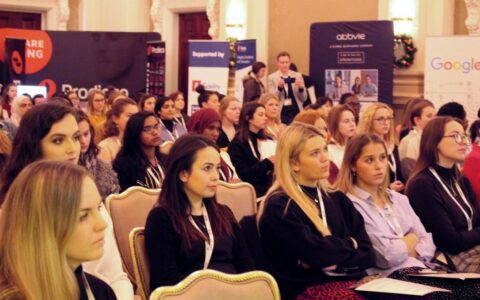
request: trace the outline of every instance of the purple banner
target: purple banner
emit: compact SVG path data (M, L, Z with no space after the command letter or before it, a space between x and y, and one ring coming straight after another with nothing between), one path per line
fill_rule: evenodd
M342 94L349 93L356 94L361 101L381 101L391 104L393 100L393 68L392 64L393 56L393 23L389 21L364 21L366 22L317 23L311 24L310 37L310 74L314 82L317 96L326 96L338 101Z

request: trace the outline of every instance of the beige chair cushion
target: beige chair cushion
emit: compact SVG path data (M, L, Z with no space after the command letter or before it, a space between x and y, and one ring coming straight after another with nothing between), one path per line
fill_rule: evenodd
M135 282L133 263L129 245L129 235L133 228L138 227L144 227L148 215L158 198L160 191L159 189L154 190L141 187L131 187L122 193L108 196L106 201L108 210L112 219L115 236L126 272L132 281Z
M150 289L149 287L150 277L149 264L147 255L145 247L144 234L144 228L137 227L132 230L129 237L130 247L132 255L132 259L134 268L136 282L138 287L137 292L143 299L147 300L150 293Z
M212 270L201 270L193 273L180 283L175 286L157 288L151 296L150 300L178 300L182 299L195 300L233 300L250 299L275 300L280 298L278 287L272 276L265 272L257 271L234 275L227 274Z
M220 181L217 191L216 196L219 203L226 205L232 210L235 217L238 222L245 216L253 215L257 213L257 208L256 195L253 186L248 183L243 182L239 183L228 183Z

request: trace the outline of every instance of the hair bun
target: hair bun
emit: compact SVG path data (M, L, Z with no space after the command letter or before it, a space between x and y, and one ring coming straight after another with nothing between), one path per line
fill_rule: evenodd
M206 92L205 88L202 84L198 84L195 90L196 90L197 93L202 94Z

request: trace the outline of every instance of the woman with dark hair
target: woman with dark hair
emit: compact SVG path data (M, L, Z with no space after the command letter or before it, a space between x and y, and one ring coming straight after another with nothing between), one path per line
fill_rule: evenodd
M356 122L358 123L360 116L361 104L359 100L358 96L351 93L347 93L342 95L339 101L339 105L344 105L350 108L354 114Z
M122 145L123 136L128 119L134 114L138 112L138 108L136 103L133 99L127 98L120 98L115 102L107 113L107 119L104 125L104 138L98 145L100 150L97 157L110 165L115 158Z
M242 107L242 103L234 96L226 96L221 100L220 105L219 111L221 118L221 128L220 135L217 141L217 145L221 148L228 149L229 144L233 139L235 135L237 130L237 126L239 122L240 112Z
M220 132L221 125L220 116L215 110L208 108L204 108L195 112L191 117L188 122L187 127L190 132L199 134L211 139L215 142L218 140ZM227 182L235 181L239 181L238 176L232 163L229 154L224 150L220 148L220 158L221 166L219 170L220 176L220 180Z
M84 109L80 106L80 100L77 93L74 90L70 90L65 93L66 98L68 98L72 104L72 105L75 109L82 110Z
M331 98L325 97L321 96L323 97L319 97L316 102L308 106L307 109L317 110L320 111L325 118L327 118L333 106L333 102Z
M273 164L275 159L274 155L266 157L262 157L261 150L261 143L268 139L265 133L266 123L266 115L264 106L256 102L249 102L244 105L241 111L238 130L235 137L229 146L228 151L240 179L253 185L256 191L257 197L263 196L271 185L273 177Z
M146 111L155 112L155 105L157 100L155 96L151 94L143 94L140 98L138 104L139 111Z
M361 90L361 78L358 76L356 76L354 80L354 84L352 85L351 92L355 95L356 95L360 94Z
M223 205L218 204L215 195L219 180L220 157L217 146L211 139L197 135L186 135L181 137L174 143L171 153L168 158L166 171L168 175L163 182L161 192L157 203L148 216L145 227L145 245L150 267L150 289L152 290L160 286L175 285L191 273L195 271L208 268L232 274L245 272L254 269L253 263L238 225L230 209Z
M73 108L57 103L47 103L34 107L26 113L21 122L13 142L12 155L7 164L2 180L2 186L0 190L0 203L4 201L8 190L22 169L34 161L43 160L65 161L74 164L78 164L81 148L79 140L79 129ZM114 290L119 299L127 296L130 300L133 296L133 289L131 283L123 270L119 251L113 233L113 226L111 218L103 205L98 209L107 223L107 227L105 236L104 255L99 259L83 265L84 270L106 281Z
M462 121L449 117L438 117L431 120L424 128L420 143L420 154L413 173L406 187L406 194L409 198L411 204L428 231L432 233L434 241L438 249L446 253L453 263L458 272L480 272L480 227L479 208L475 198L475 194L468 179L460 175L457 164L464 161L469 138L465 133Z
M220 99L219 94L218 92L206 90L204 86L200 84L195 89L198 94L199 92L198 101L198 105L202 108L211 108L217 111L219 111L220 103Z
M75 110L79 131L79 138L81 149L79 164L85 167L93 177L103 200L111 194L118 193L119 191L119 185L117 175L109 164L97 158L99 151L99 149L94 141L95 134L94 129L90 122L86 113L81 110Z
M331 111L327 120L328 129L331 135L331 139L328 143L328 152L330 159L330 161L336 165L339 170L340 168L348 140L356 134L356 120L353 112L350 107L343 105L336 105Z
M175 111L175 120L179 123L181 123L185 128L187 123L189 118L188 115L184 114L183 111L185 108L185 101L184 96L182 92L177 91L169 95L169 99L173 99L174 103Z
M155 106L155 112L159 118L159 121L161 126L160 135L162 139L161 144L163 144L166 142L173 142L181 136L187 133L187 128L183 124L178 122L175 118L175 112L176 114L174 99L167 97L160 97Z
M160 188L165 176L162 164L163 158L159 151L159 146L161 142L160 129L160 124L154 113L144 111L131 116L126 125L125 133L123 139L123 144L118 154L113 162L113 169L117 172L120 185L122 191L132 186L141 186L153 189Z
M250 72L242 79L244 91L243 98L243 103L246 103L250 101L254 101L260 98L260 96L266 92L265 87L261 80L265 76L266 66L263 62L257 62L253 63L251 68L252 68Z
M6 110L9 116L11 115L11 104L13 100L17 95L17 85L13 83L10 83L4 87L2 96L3 100L2 105L3 109Z
M478 203L480 203L480 148L480 120L475 120L472 124L470 128L470 137L472 141L472 150L467 156L463 165L463 173L466 178L470 181L475 192L476 198Z

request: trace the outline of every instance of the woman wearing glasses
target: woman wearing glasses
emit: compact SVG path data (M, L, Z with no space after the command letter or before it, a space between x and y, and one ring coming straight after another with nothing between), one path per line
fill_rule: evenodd
M153 112L144 111L135 114L131 116L127 123L124 135L123 144L116 158L113 162L113 169L117 172L120 185L122 191L132 186L141 186L153 189L160 188L165 175L162 163L162 156L159 151L159 146L161 142L160 125L158 120Z
M411 178L407 185L406 194L410 200L412 206L424 225L427 231L432 233L435 245L449 257L458 272L480 272L480 222L475 194L469 181L460 174L456 164L464 162L466 150L469 140L460 121L450 117L438 117L430 121L424 129L420 144L420 155Z
M368 133L375 134L383 140L387 148L389 172L389 189L396 191L402 191L404 188L404 180L401 171L398 149L395 136L393 110L387 105L383 103L374 103L367 107L360 118L358 132L361 133Z
M105 94L101 90L93 89L89 91L87 98L88 103L87 106L87 114L89 118L92 125L96 128L100 127L106 120L106 114L107 108L105 102Z

